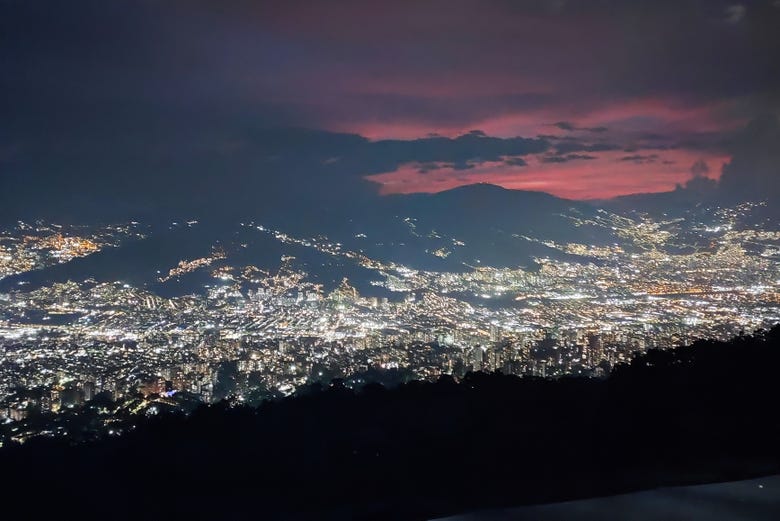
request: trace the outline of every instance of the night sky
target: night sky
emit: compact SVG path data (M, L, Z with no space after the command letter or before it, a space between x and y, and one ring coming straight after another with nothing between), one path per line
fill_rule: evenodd
M747 197L777 194L780 153L780 1L774 0L743 2L711 0L639 1L427 1L423 2L75 1L0 0L0 178L14 198L34 207L36 190L78 194L91 190L111 198L140 179L183 179L205 186L229 170L262 185L293 192L328 177L334 187L365 177L382 193L434 192L481 181L575 199L600 199L634 193L667 191L724 177L721 188Z

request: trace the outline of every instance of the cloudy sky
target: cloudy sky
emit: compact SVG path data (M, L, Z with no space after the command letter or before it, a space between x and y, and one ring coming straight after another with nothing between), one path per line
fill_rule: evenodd
M666 191L695 177L719 178L725 166L734 180L759 167L765 182L778 157L776 117L780 110L780 1L660 0L651 1L481 0L399 1L81 1L0 0L0 174L4 183L65 182L71 186L83 179L135 176L134 170L185 170L197 181L235 165L235 157L263 157L269 161L308 160L295 183L274 177L284 168L266 169L257 161L241 163L247 175L293 190L309 181L305 176L342 175L371 179L381 193L433 192L475 182L491 182L510 188L544 191L567 198L594 199L632 193ZM751 150L745 140L756 133L769 150Z

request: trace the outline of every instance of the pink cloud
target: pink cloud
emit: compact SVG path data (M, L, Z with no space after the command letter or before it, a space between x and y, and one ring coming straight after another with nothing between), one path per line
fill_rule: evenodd
M489 135L500 137L531 136L546 134L564 136L566 132L551 125L557 121L569 121L577 127L606 127L624 137L643 132L653 132L673 138L676 134L685 133L719 132L743 127L747 118L721 118L720 114L727 111L729 105L723 102L694 105L654 98L644 99L624 100L607 103L594 103L586 109L576 106L562 105L554 107L544 106L534 109L473 118L465 122L448 124L426 121L425 116L415 117L352 118L348 121L335 120L326 125L333 130L357 133L371 139L412 139L434 134L450 137L454 137L478 128Z
M705 160L710 166L710 177L718 179L721 165L729 160L728 156L717 154L702 154L696 151L674 150L663 152L656 162L642 163L620 160L627 155L624 151L603 152L594 160L574 160L563 163L543 163L540 157L528 158L528 166L518 167L499 162L487 162L466 170L443 168L422 173L418 164L405 164L395 171L370 176L366 178L381 185L380 191L384 194L426 192L438 192L464 185L485 182L499 185L505 188L546 192L564 198L585 200L590 199L600 199L635 193L646 193L673 190L677 184L684 184L691 176L690 167L699 159Z

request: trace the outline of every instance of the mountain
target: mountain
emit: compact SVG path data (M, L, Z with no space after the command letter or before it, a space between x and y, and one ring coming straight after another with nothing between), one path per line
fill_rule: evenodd
M241 267L251 265L274 274L281 266L283 258L289 258L291 267L306 272L313 281L331 290L345 277L355 282L361 292L378 293L372 282L378 275L359 264L359 255L387 264L393 263L420 270L459 272L478 266L534 268L534 257L566 257L561 251L546 246L543 241L610 244L617 240L609 228L592 225L597 210L588 204L565 200L543 193L516 191L483 184L463 187L440 193L356 198L349 204L317 206L301 204L280 205L272 209L259 208L242 216L186 215L200 220L196 225L156 221L145 238L125 242L119 246L42 270L9 277L0 281L0 291L7 291L22 282L32 289L48 283L93 278L99 281L119 281L151 288L163 293L179 294L201 290L211 271L222 266ZM210 256L217 249L222 255L193 274L173 278L162 285L159 280L180 263ZM338 244L336 250L326 244Z
M465 186L434 194L419 194L388 197L371 225L374 236L393 243L391 248L373 247L366 251L423 269L447 271L462 271L466 265L502 267L531 266L535 256L556 255L553 251L538 242L530 241L525 237L564 242L594 242L598 244L608 242L612 237L595 228L577 225L573 219L592 217L597 210L588 204L565 200L543 193L511 190L487 184ZM433 252L437 250L448 256L444 259L419 254L424 251ZM398 233L399 223L406 228L405 233Z

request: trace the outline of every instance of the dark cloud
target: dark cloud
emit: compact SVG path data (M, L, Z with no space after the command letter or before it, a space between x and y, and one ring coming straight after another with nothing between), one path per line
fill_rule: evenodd
M736 137L729 147L733 157L723 168L719 186L722 197L729 200L768 200L776 204L780 197L780 124L776 116L772 115L756 119L750 122L741 134Z
M527 166L528 164L523 158L519 157L512 157L505 159L504 163L511 166Z
M552 124L556 127L562 130L569 131L584 131L589 132L600 133L608 131L608 128L603 126L593 127L578 127L573 124L569 122L563 121Z
M562 121L563 122L558 122L554 124L553 125L562 130L568 131L572 131L576 129L575 128L574 125L568 122L564 122Z
M454 164L450 163L423 162L419 164L418 173L426 173L444 168L454 168Z
M703 195L708 197L715 193L718 187L718 183L716 180L702 176L693 177L685 183L684 188L686 190L691 194L695 196L700 200Z
M624 156L620 158L620 161L629 161L638 164L656 163L660 157L656 154L652 154L646 155L636 154L634 155Z
M691 169L691 173L693 177L702 177L709 173L710 169L706 162L703 160L698 160L692 165Z
M469 170L480 164L482 161L470 161L463 163L439 162L429 162L419 163L417 172L423 174L440 170L452 170L456 171Z
M747 10L745 5L739 4L734 4L726 7L724 11L724 21L730 24L736 24L743 20L745 16Z
M70 2L2 0L0 4L0 53L3 115L45 122L58 115L76 120L79 112L66 107L90 106L99 113L114 104L145 102L154 107L173 102L192 108L195 104L232 105L255 112L259 105L272 105L274 123L321 127L332 121L427 122L433 131L438 124L472 122L508 113L556 106L572 116L558 127L602 131L602 125L577 126L569 122L599 106L639 98L670 99L681 105L728 99L739 100L736 117L754 114L780 104L780 40L777 35L780 11L768 1L742 2L693 0L646 2L603 1L570 3L559 9L540 8L541 2L465 2L452 9L440 2L291 2L241 1L222 3L208 1L74 0Z
M552 134L538 134L536 137L553 143L558 142L567 142L578 143L581 141L580 138L573 136L564 136Z
M543 156L540 160L544 163L561 163L578 160L594 160L599 158L596 156L584 154L568 154L566 155L551 155Z
M685 149L706 152L724 152L728 150L728 144L735 138L738 131L730 128L719 131L677 131L662 135L651 133L634 135L628 134L627 138L629 143L623 150L629 153L635 153L641 151L660 151Z
M358 93L349 95L349 104L345 107L338 94L322 94L310 108L309 117L316 121L345 123L345 114L357 115L361 121L379 122L404 121L427 122L433 126L469 126L475 121L485 120L500 114L510 114L554 106L560 101L554 96L547 93L533 92L510 94L487 94L483 95L466 93L456 96L443 96L421 92L413 94L391 93Z
M708 198L717 192L718 182L706 176L710 170L706 162L700 159L693 163L690 169L691 174L691 178L685 183L683 187L678 186L678 190L684 188L689 194L699 199L704 198Z
M588 143L576 141L569 141L565 142L556 143L555 148L559 154L567 154L571 152L603 152L607 151L620 150L622 146L612 143Z
M590 153L623 150L634 152L679 148L734 153L734 159L724 171L723 187L752 194L775 185L776 146L760 148L730 134L736 123L760 114L780 112L780 11L768 1L689 0L569 2L354 2L155 0L0 1L0 177L8 215L28 205L40 208L62 205L71 195L127 205L170 204L176 193L207 206L220 193L238 190L244 204L289 200L302 191L336 195L360 185L361 176L390 171L405 163L418 163L425 172L439 165L464 171L489 160L522 166L528 154L546 154L563 160L588 159ZM537 135L548 122L569 135L503 139L476 132L454 137L476 125L494 135ZM372 136L441 134L413 140L363 138L357 132ZM319 133L300 128L329 129Z
M543 153L549 149L549 143L540 139L490 137L477 130L455 138L431 137L414 140L393 140L371 141L358 135L290 128L246 127L239 132L219 125L214 128L193 127L186 132L166 132L168 122L145 134L131 128L119 133L75 135L64 141L46 138L31 143L23 151L11 146L8 160L1 172L5 199L1 217L11 219L38 212L60 215L94 208L99 215L106 211L132 216L142 212L172 211L231 212L243 207L273 208L282 205L321 205L346 204L351 199L369 197L376 192L376 185L363 180L363 176L392 171L405 164L418 164L420 172L425 173L443 169L468 170L484 162L512 161L519 166L525 155Z
M490 161L502 161L506 157L516 157L544 152L551 148L547 140L530 138L503 138L490 137L479 131L472 131L455 138L433 137L414 140L385 140L369 142L359 150L353 151L352 157L369 168L366 173L372 173L392 170L396 165L411 162L443 162L451 164L456 169L470 168L475 163Z

